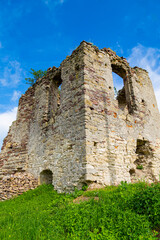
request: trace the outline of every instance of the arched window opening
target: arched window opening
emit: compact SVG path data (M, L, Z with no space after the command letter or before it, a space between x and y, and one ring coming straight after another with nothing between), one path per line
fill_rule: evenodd
M112 65L112 73L113 79L114 91L115 95L114 93L115 99L119 100L118 101L118 105L120 109L124 110L124 109L126 106L127 105L126 98L124 83L123 78L125 78L125 73L123 69L119 69L116 65Z
M40 174L40 184L52 184L53 176L53 175L52 171L47 169L48 170L43 170Z

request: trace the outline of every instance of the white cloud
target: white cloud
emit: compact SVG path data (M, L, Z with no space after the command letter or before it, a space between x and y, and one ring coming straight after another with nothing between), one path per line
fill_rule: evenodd
M9 127L16 118L17 111L17 107L15 107L11 110L0 114L0 148L1 148L3 141L3 140L6 136L9 129Z
M12 101L17 101L21 95L21 92L16 90L13 92L12 100L11 98Z
M7 86L11 84L13 86L17 85L21 80L22 78L22 69L19 62L15 60L16 61L9 61L8 65L4 68L4 70L3 74L0 78L0 82L2 85L3 86Z
M137 66L147 70L151 79L154 89L158 105L160 111L160 49L151 48L147 48L139 44L139 45L133 48L131 54L128 58L128 60L131 66Z

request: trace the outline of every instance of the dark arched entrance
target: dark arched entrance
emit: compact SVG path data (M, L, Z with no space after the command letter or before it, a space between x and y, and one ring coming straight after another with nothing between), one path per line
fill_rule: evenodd
M47 169L48 170L43 170L40 174L40 184L52 184L53 176L53 174L51 170Z

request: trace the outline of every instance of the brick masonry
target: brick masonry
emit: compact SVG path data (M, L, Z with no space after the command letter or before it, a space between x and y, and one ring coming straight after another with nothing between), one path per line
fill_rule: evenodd
M151 81L146 70L137 67L131 68L126 60L122 57L117 56L111 49L99 49L91 44L83 41L77 49L61 63L59 68L54 67L48 69L46 76L39 80L31 87L26 92L19 100L19 104L17 118L10 128L7 136L4 140L0 156L0 199L3 200L33 188L46 181L51 181L55 189L59 192L72 192L76 186L79 190L86 182L90 187L118 184L122 181L133 182L140 180L144 180L150 182L159 181L160 169L160 117ZM124 86L118 93L117 99L115 98L112 74L114 72L123 78ZM60 98L58 87L61 85Z

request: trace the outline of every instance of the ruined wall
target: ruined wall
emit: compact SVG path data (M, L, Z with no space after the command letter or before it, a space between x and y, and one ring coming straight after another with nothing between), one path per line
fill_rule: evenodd
M99 50L90 44L85 48L85 73L86 93L85 97L86 101L86 114L87 118L86 123L87 138L86 147L87 165L86 180L99 183L105 185L118 184L122 181L133 182L139 179L151 182L159 180L160 166L160 117L153 89L152 84L146 71L137 67L131 68L125 59L118 57L111 49L105 49ZM119 92L116 100L114 96L114 89L112 76L112 72L114 72L123 78L124 86ZM144 150L138 150L140 144ZM140 165L143 169L139 170Z
M7 136L4 140L0 156L0 199L6 199L12 196L30 189L31 188L35 188L38 184L37 180L31 174L26 172L27 168L28 151L27 144L28 146L29 131L30 123L32 120L33 104L35 99L34 97L35 87L33 87L28 89L24 95L20 98L17 116L17 120L13 122L10 128Z
M29 189L24 180L25 177L29 183L29 187L32 188L43 182L40 180L45 178L41 174L44 170L48 170L52 171L52 183L57 191L73 191L75 187L81 188L84 183L85 167L86 162L85 141L85 113L84 90L84 60L83 46L81 45L72 55L64 60L59 68L50 68L47 72L47 76L38 80L34 86L30 88L20 100L19 104L17 120L11 126L8 136L4 141L0 157L1 167L1 186L0 191L3 199L14 195L14 189L20 189L19 193ZM12 185L11 179L18 177L17 184ZM12 146L12 151L6 150L6 148L10 143ZM61 84L60 99L58 88ZM23 145L25 148L24 156L22 155ZM17 160L13 153L17 152ZM23 162L20 166L17 162L22 162L23 158ZM5 175L7 175L7 183L5 180ZM24 177L24 174L29 175ZM13 190L12 194L10 190Z
M50 169L53 173L53 184L56 190L60 191L71 191L77 186L82 187L85 170L84 164L86 159L85 144L85 106L84 99L83 56L82 45L72 55L62 62L61 67L57 70L53 74L49 72L49 78L47 78L48 83L47 84L42 81L37 87L35 93L35 97L37 100L34 113L34 117L35 121L31 123L30 130L30 134L28 148L29 155L28 164L28 171L32 173L35 176L39 177L41 172L46 169ZM62 82L60 94L60 105L56 107L57 101L58 85Z
M54 188L60 192L66 191L67 192L73 191L75 187L81 188L84 183L104 185L117 184L123 181L135 181L144 179L150 182L159 180L160 168L160 117L151 81L150 80L146 71L137 67L131 68L125 59L117 56L111 49L99 49L91 44L83 41L77 49L69 56L64 60L59 68L49 68L47 72L47 76L42 78L21 97L19 104L17 119L12 125L7 136L4 141L0 157L0 199L5 199L34 187L44 182L49 183L52 181ZM124 86L119 92L116 99L114 95L114 90L112 72L116 73L123 78ZM60 99L58 88L61 84ZM144 169L136 169L140 167Z

